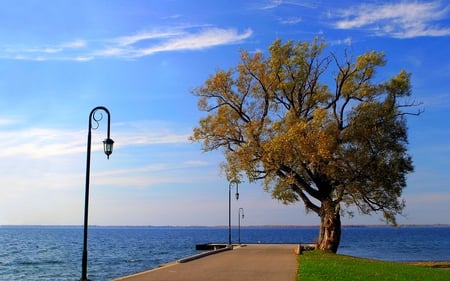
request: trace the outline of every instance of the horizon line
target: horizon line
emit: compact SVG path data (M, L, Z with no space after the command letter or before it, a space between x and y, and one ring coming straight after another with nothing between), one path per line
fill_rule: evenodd
M228 225L89 225L89 227L96 228L228 228ZM343 224L342 227L450 227L450 224L444 223L435 223L433 224L400 224L396 225L382 224ZM290 224L286 225L266 224L261 225L241 225L240 228L257 228L255 227L264 228L314 228L321 226L317 224L307 225L300 225ZM49 227L47 228L56 227L60 227L83 228L83 225L65 224L58 225L44 224L0 224L0 228L3 227ZM232 225L232 228L237 228L239 225Z

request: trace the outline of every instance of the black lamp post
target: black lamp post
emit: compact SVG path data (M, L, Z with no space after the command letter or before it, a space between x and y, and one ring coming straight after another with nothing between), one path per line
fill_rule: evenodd
M244 217L244 210L243 208L239 208L238 215L238 242L239 246L241 244L240 231L241 226L240 222L241 218L241 210L242 212L242 220Z
M91 129L97 129L99 126L99 122L103 119L103 114L100 112L100 116L96 116L97 111L101 110L107 113L107 138L103 142L104 152L108 158L112 154L114 141L110 137L110 113L107 107L99 106L94 108L91 112L89 116L89 123L87 143L87 151L86 172L85 195L84 220L84 227L82 263L82 275L80 281L90 281L87 278L87 247L88 225L88 216L89 194L90 163L91 153ZM96 122L95 123L95 127L92 126L92 121Z
M232 184L234 183L236 186L236 192L235 196L237 201L239 198L238 186L238 182L234 180L232 180L229 184L229 218L228 235L228 245L230 246L232 245L231 238L231 192Z

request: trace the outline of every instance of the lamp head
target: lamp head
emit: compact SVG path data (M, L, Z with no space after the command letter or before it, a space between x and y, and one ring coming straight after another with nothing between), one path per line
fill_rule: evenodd
M113 150L113 146L114 142L112 139L108 138L103 141L104 149L104 153L106 154L107 158L108 159L110 158L108 157L112 154Z

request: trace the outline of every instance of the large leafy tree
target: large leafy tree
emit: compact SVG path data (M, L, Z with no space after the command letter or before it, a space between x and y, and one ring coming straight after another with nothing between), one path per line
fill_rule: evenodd
M341 215L356 210L363 214L378 212L382 213L387 222L395 224L395 215L400 214L405 205L401 195L406 185L406 175L413 170L412 160L407 151L406 108L414 105L407 100L410 95L410 74L403 71L384 81L376 76L377 70L386 64L383 53L372 51L353 58L344 52L342 61L333 53L325 54L326 45L323 40L317 39L310 42L276 41L271 45L267 57L262 52L252 53L241 51L241 60L236 67L218 71L203 84L191 92L199 98L198 108L208 113L194 130L191 139L200 142L204 151L222 150L226 159L222 167L229 180L241 180L244 176L251 182L262 180L265 190L286 204L302 201L307 209L320 217L321 225L318 240L319 249L337 252L341 234Z

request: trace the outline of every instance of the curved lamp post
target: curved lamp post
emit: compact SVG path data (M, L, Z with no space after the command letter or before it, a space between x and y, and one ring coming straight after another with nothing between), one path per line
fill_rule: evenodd
M236 187L236 192L235 196L237 201L239 198L238 186L238 182L234 180L231 180L229 184L229 211L229 218L228 235L228 245L230 246L232 245L231 238L231 194L232 184L234 183Z
M242 219L244 219L244 210L243 208L239 208L238 215L238 243L240 246L241 242L240 235L240 231L241 223L240 225L241 215L241 210L242 212Z
M103 119L103 114L99 112L99 116L95 116L98 111L102 111L106 112L107 116L107 138L103 142L104 153L106 154L108 160L112 153L114 141L110 137L110 113L107 107L99 106L94 108L91 112L89 116L89 123L87 143L87 151L86 172L85 195L84 220L84 233L82 263L82 275L80 281L89 281L87 278L87 247L88 225L88 216L89 194L90 163L91 153L91 131L92 129L96 130L99 126L99 122ZM96 122L95 123L94 128L92 125L92 121Z

